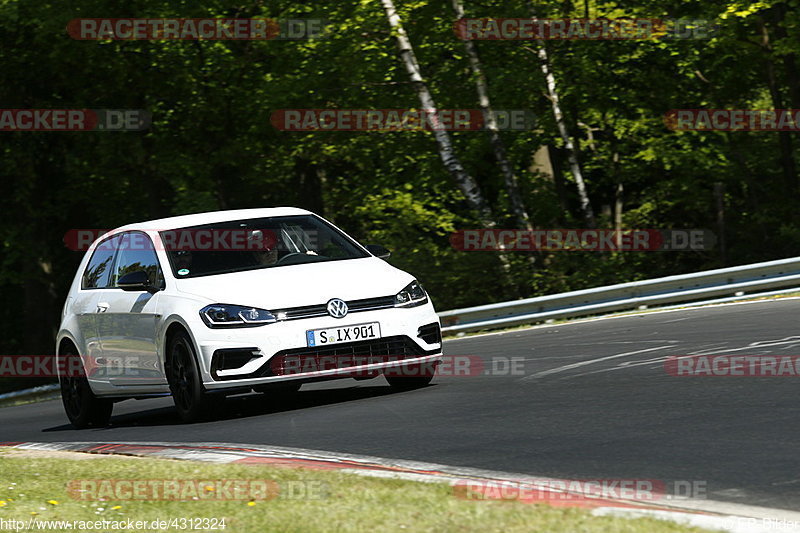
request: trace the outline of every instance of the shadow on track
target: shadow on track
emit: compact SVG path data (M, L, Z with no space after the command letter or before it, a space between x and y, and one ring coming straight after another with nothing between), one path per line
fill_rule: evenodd
M302 391L292 394L267 394L253 393L222 398L214 412L205 420L191 425L207 424L221 421L262 416L373 398L404 393L387 385L357 386L348 388ZM92 432L111 430L124 427L179 426L184 425L173 407L162 407L149 410L112 416L110 424L104 428L94 428ZM66 424L43 429L42 432L76 431L72 425ZM129 405L133 400L125 400L122 404ZM424 388L436 386L430 385Z

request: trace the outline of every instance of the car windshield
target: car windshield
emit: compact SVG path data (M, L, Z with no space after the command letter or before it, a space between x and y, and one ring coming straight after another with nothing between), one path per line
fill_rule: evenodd
M231 221L164 231L160 235L174 274L178 278L186 278L308 263L361 258L370 256L342 233L318 217L307 215L296 215Z

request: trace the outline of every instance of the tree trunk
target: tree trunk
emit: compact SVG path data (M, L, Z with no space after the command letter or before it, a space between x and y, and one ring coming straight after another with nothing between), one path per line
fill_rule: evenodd
M778 134L781 166L787 195L793 195L797 189L797 179L796 166L792 149L791 132L781 130ZM765 23L762 19L759 23L762 38L761 45L764 49L767 56L765 62L767 79L767 83L774 109L783 109L783 102L778 85L775 70L775 65L772 56L772 46L770 41L769 32Z
M25 278L23 287L24 293L23 309L26 317L31 318L25 321L25 326L23 334L23 345L27 353L39 355L53 353L53 345L58 326L59 313L55 306L55 290L52 280L51 264L39 257L36 262L36 267L32 267Z
M621 233L622 227L622 217L624 204L623 201L623 195L624 189L622 183L617 183L615 191L614 223L614 227L616 238L616 243L619 248L622 244L622 237Z
M518 180L508 159L506 149L500 136L496 116L491 105L487 80L482 68L477 49L473 41L467 38L462 39L470 64L474 78L479 99L479 103L494 154L504 178L505 189L510 201L513 213L520 228L529 230L533 229L520 192ZM457 19L464 19L464 10L461 0L452 0L452 5Z
M317 165L306 159L297 159L295 166L297 177L297 204L301 207L309 210L324 217L323 185L324 177L324 173Z
M564 214L569 212L569 200L567 197L567 184L562 167L564 159L562 155L562 150L551 144L548 144L543 147L547 150L547 157L550 162L550 168L552 171L553 181L558 199L558 203L561 207L561 214L559 217L559 223L565 222Z
M621 247L622 243L622 237L621 233L622 227L622 219L624 204L624 187L621 180L620 171L620 155L617 147L616 136L612 134L612 143L611 177L616 184L614 198L614 208L613 212L614 226L617 247Z
M783 54L783 62L787 85L790 104L793 109L800 109L800 76L798 72L796 60L796 53L789 51ZM785 22L786 15L789 7L785 2L780 2L774 6L770 11L773 15L772 25L774 35L776 40L782 40L788 38Z
M717 227L719 234L718 241L719 245L720 259L722 266L727 266L727 257L725 233L725 222L724 205L725 185L721 182L714 182L714 192L717 214Z
M478 215L480 222L487 228L492 228L496 226L491 209L484 197L477 182L463 167L454 150L449 133L445 130L435 126L433 133L437 142L440 156L447 170L466 199L467 203ZM439 124L438 111L434 100L422 75L412 47L392 0L380 0L384 9L389 23L395 34L401 59L415 88L422 107L431 118L434 125Z
M138 170L142 183L147 185L142 189L146 195L148 214L151 219L157 219L170 216L171 212L170 206L174 197L174 192L171 186L165 179L155 163L155 158L152 154L156 153L155 141L148 135L141 135L142 156L139 160L139 166Z
M583 218L590 229L596 227L595 219L577 156L576 149L569 134L561 108L556 82L550 64L547 50L544 44L536 42L537 50L527 49L536 54L546 81L548 96L551 103L556 124L565 147L570 168L576 183ZM537 19L533 2L530 6L531 18Z

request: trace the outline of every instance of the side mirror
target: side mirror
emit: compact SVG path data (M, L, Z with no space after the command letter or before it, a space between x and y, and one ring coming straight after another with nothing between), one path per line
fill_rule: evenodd
M391 252L383 246L374 244L369 244L364 246L370 253L377 257L382 259L386 259L391 256Z
M118 279L116 286L125 291L150 291L152 287L149 280L148 275L145 271L136 271L124 275Z

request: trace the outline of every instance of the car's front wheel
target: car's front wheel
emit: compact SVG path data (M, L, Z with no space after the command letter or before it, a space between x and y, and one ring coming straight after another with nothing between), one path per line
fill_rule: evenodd
M171 338L167 349L169 354L168 373L168 382L178 414L184 422L192 422L200 420L210 415L212 410L211 399L203 387L192 342L188 335L184 332L178 332Z
M68 418L75 428L82 429L93 427L103 427L108 424L113 410L113 404L111 400L99 398L92 392L79 355L73 350L69 350L60 355L64 363L60 366L65 370L59 377L62 401Z

